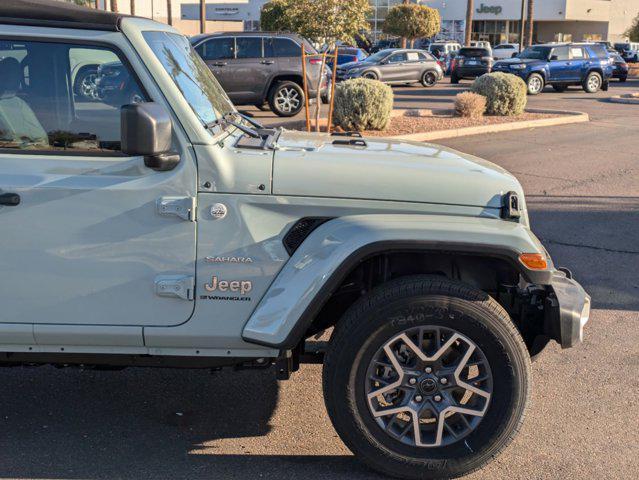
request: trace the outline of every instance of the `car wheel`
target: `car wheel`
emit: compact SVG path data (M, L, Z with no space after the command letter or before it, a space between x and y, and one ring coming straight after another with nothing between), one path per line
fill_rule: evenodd
M379 78L377 74L374 72L370 71L368 72L364 72L362 75L363 78L365 78L373 80L379 80Z
M584 81L583 86L584 91L588 93L595 93L599 91L603 84L602 77L598 72L590 72Z
M281 117L290 117L295 115L300 112L304 104L304 94L302 89L297 83L290 81L282 81L276 83L271 89L268 100L269 105L272 111L277 115Z
M82 70L76 77L74 84L74 93L78 96L80 100L89 101L95 101L100 100L99 89L98 90L97 79L98 77L97 68L93 67L89 67Z
M623 83L627 81L627 77L620 77L619 80L620 83Z
M403 479L428 479L458 477L480 468L490 461L510 443L521 426L530 395L530 358L522 338L504 309L487 294L464 284L432 276L417 276L395 280L381 286L351 306L334 330L324 363L323 384L326 406L334 427L344 442L364 463L384 474Z
M544 79L541 75L537 73L533 73L528 77L527 82L527 90L529 95L536 95L542 92L545 85Z
M427 87L433 87L437 82L437 76L435 72L431 71L427 71L422 74L421 82L422 86Z
M566 91L568 87L565 85L553 85L553 89L557 92L561 93Z

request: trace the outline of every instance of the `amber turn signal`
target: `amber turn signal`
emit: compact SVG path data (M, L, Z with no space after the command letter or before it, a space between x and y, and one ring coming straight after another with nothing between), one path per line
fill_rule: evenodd
M547 269L548 264L546 259L544 255L539 253L524 253L519 256L520 261L527 267L534 270L543 270Z

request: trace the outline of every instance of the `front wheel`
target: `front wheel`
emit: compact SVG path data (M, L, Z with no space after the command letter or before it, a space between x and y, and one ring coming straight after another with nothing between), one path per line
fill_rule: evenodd
M301 87L296 83L292 81L282 81L276 83L271 89L268 100L269 105L272 111L277 115L281 117L290 117L295 115L300 112L304 104L304 94Z
M602 76L597 72L590 72L584 81L583 86L584 91L588 93L594 93L598 92L601 88L603 83Z
M621 77L619 77L619 82L621 83L625 83L627 81L627 77L625 76Z
M521 426L530 393L530 359L522 338L503 308L488 295L463 284L432 276L417 276L391 281L362 298L351 307L335 328L324 364L323 385L327 409L336 430L346 445L365 463L379 472L402 479L435 479L461 476L484 466L509 444Z
M541 75L537 73L532 73L528 78L526 83L527 85L527 90L529 95L536 95L542 92L545 85L544 79Z
M425 87L429 88L434 86L437 82L437 76L435 72L431 71L427 71L422 74L421 81L422 86Z

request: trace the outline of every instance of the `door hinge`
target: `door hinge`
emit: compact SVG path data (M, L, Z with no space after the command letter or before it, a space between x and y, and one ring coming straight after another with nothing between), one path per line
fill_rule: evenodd
M194 288L195 284L194 277L182 275L162 275L155 278L155 291L158 296L165 297L173 297L191 301L194 300Z
M181 197L165 196L167 197L162 197L157 200L157 207L160 215L174 215L188 221L194 222L196 218L196 197Z

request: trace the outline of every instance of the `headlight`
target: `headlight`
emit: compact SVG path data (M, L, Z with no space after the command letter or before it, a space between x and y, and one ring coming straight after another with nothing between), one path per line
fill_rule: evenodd
M522 70L526 68L526 65L524 64L513 64L515 65L510 65L510 68L513 69L518 70Z

